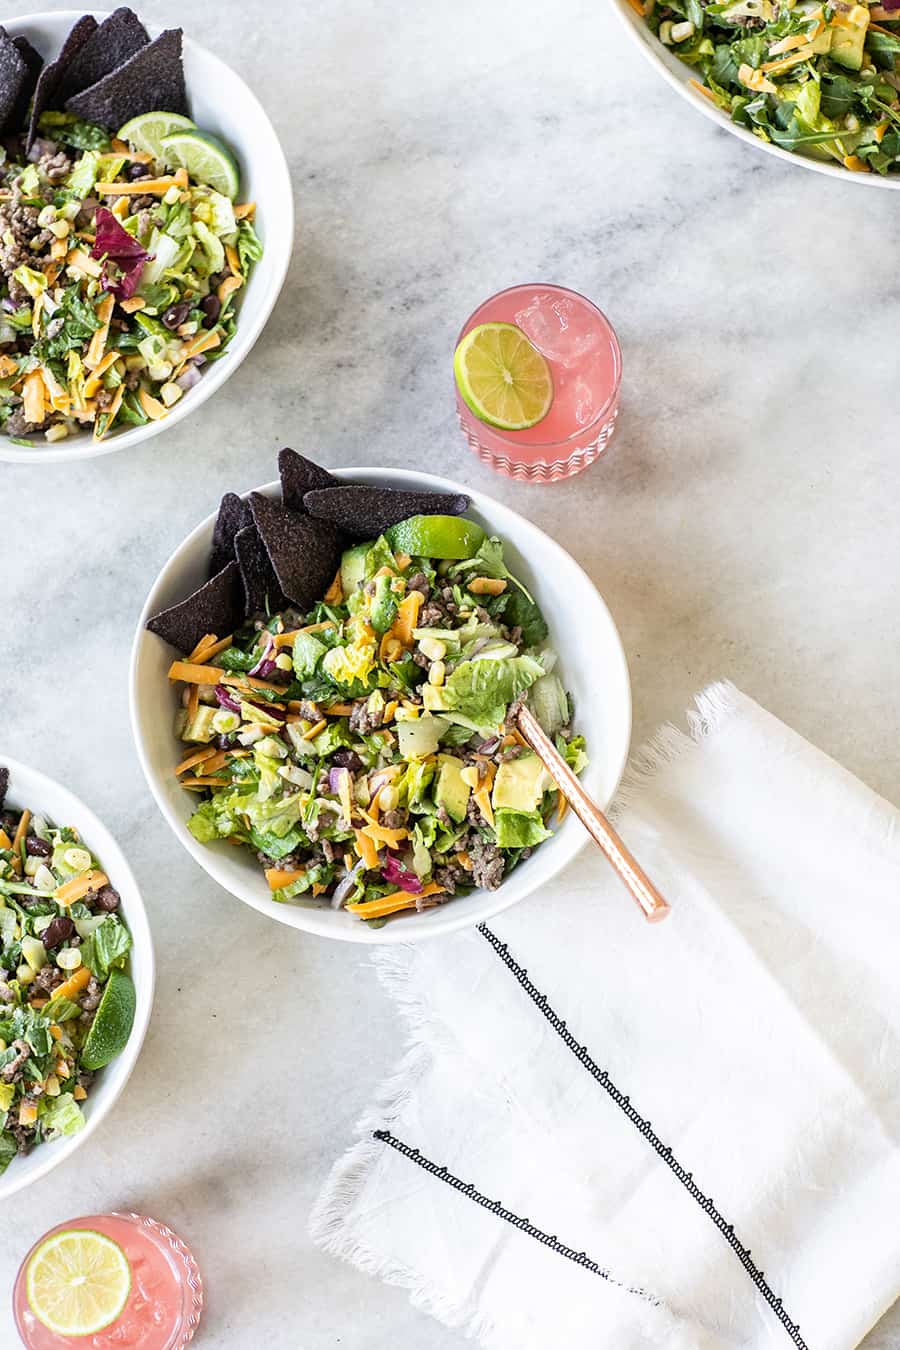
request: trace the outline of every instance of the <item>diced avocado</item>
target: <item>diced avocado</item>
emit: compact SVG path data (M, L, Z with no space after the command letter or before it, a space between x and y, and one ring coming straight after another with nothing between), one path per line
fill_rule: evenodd
M413 720L403 720L396 723L399 752L405 760L422 758L437 751L440 737L446 731L449 724L442 718L426 714Z
M375 578L374 584L375 590L370 609L369 617L371 625L375 632L381 634L387 632L396 618L398 606L396 597L391 588L393 578L386 573Z
M461 776L465 765L460 759L449 755L439 755L438 760L438 775L435 787L435 801L439 807L443 807L455 822L465 821L471 789Z
M30 968L36 973L48 964L47 953L43 943L37 938L27 936L22 938L21 947L22 955Z
M523 753L519 758L499 764L495 778L492 793L492 804L495 811L505 809L525 813L535 812L540 805L544 792L549 785L548 777L541 760L534 753Z
M366 557L371 545L367 542L349 548L342 554L340 569L342 587L345 597L352 595L365 578L366 572Z
M213 719L217 710L215 706L200 704L193 718L187 719L181 736L185 741L207 743L211 741L216 733L213 724Z
M869 11L861 5L854 5L850 12L837 12L830 27L832 34L830 53L832 60L850 70L859 71L862 67L869 20Z

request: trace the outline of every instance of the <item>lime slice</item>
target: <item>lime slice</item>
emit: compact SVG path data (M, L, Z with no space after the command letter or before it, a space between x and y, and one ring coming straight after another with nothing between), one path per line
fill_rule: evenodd
M166 164L173 168L184 167L196 181L207 185L231 199L236 198L239 188L239 172L237 163L228 148L216 138L206 133L195 130L182 130L166 136L161 140L161 153Z
M396 552L405 552L413 556L435 558L445 560L460 560L473 557L486 538L485 531L476 523L460 517L444 515L419 515L404 520L387 531L387 537L391 547Z
M95 1070L105 1066L123 1050L128 1040L134 1020L136 1005L136 995L133 983L127 974L114 969L111 973L83 1048L81 1062L86 1069Z
M103 1330L120 1316L128 1300L131 1287L131 1271L123 1249L111 1239L95 1231L73 1229L58 1233L45 1240L30 1258L26 1273L27 1298L34 1315L51 1331L61 1336L88 1336Z
M163 111L154 111L139 115L127 122L118 132L118 138L124 141L138 151L151 154L157 160L164 159L161 144L163 138L177 131L193 130L196 125L188 118L180 114Z
M504 323L489 323L475 327L461 341L454 355L454 373L460 394L473 413L482 421L503 430L521 430L534 426L545 417L551 406L554 394L552 376L545 358L517 326Z

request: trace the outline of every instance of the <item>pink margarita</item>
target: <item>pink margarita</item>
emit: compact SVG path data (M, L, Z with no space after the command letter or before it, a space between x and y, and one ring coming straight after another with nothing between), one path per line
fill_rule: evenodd
M198 1269L189 1249L171 1229L151 1219L128 1212L83 1217L57 1226L30 1250L19 1272L13 1293L13 1309L18 1331L27 1350L182 1350L192 1339L198 1325L203 1304L202 1282ZM131 1271L131 1288L126 1305L114 1322L99 1332L72 1337L52 1332L37 1319L28 1302L26 1272L33 1252L48 1238L71 1230L87 1230L99 1233L117 1243L124 1253Z
M554 395L550 410L534 427L518 431L499 430L476 418L457 390L457 407L460 424L471 448L490 466L514 478L537 482L552 481L577 474L594 462L609 444L615 428L621 372L621 353L614 329L600 310L578 293L555 285L539 284L512 287L488 299L469 317L458 337L457 344L476 326L488 323L511 323L519 327L544 356L553 376Z

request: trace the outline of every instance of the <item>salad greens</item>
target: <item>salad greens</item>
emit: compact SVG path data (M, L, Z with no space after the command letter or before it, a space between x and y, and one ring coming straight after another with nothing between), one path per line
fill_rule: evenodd
M0 429L19 439L42 433L47 441L58 441L88 425L99 440L115 429L161 419L200 379L203 366L222 357L235 331L238 296L263 249L253 227L254 203L238 203L182 166L170 167L156 154L64 111L46 110L40 116L37 139L28 157L15 139L10 152L0 151ZM192 138L205 146L200 132Z
M895 173L900 163L900 72L900 8L872 4L867 0L833 0L825 5L803 0L670 0L664 4L649 0L639 7L663 44L696 70L700 89L735 122L764 141L823 160L836 162L855 172Z
M207 635L168 675L183 688L175 732L190 747L176 770L184 787L201 795L188 827L202 844L224 839L256 851L277 901L318 900L377 924L396 912L428 908L479 886L494 889L518 862L550 835L551 818L563 809L555 785L515 728L517 702L526 701L577 773L587 764L583 739L572 734L570 701L555 669L556 659L540 607L506 568L501 542L472 526L468 556L459 559L460 518L425 514L345 551L332 586L312 610L257 614L231 636ZM411 556L390 539L415 538L422 553Z
M127 1042L133 1016L133 986L124 972L133 940L118 913L119 896L74 828L58 828L29 811L4 809L8 773L0 768L0 1173L15 1157L48 1140L77 1132L85 1124L81 1104L87 1098L95 1070L110 1060ZM126 989L118 991L119 1008L111 1013L104 998L112 974ZM97 1053L102 1041L107 1052Z

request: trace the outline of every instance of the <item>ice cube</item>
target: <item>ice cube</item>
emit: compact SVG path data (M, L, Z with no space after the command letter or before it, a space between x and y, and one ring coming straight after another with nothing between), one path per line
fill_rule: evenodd
M549 361L554 361L567 368L575 367L600 345L601 336L594 317L571 298L544 293L536 293L526 307L515 314L515 322Z

